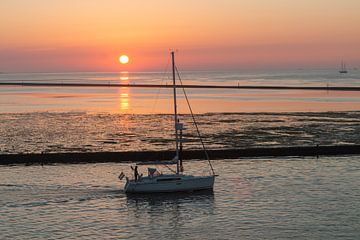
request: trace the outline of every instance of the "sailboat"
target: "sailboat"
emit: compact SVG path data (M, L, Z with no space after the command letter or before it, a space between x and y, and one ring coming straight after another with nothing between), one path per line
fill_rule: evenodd
M132 179L126 176L122 173L120 174L119 179L121 180L126 177L126 181L124 188L125 193L153 193L176 192L189 192L201 190L213 190L216 175L210 161L196 124L194 116L193 119L207 159L211 170L210 174L206 176L197 176L184 174L184 169L182 159L182 132L184 128L183 124L179 120L177 110L177 99L176 90L177 88L175 76L176 69L174 51L171 52L172 64L173 92L174 110L174 116L175 144L176 147L175 156L171 161L163 162L154 162L149 164L154 165L158 164L167 165L176 165L176 171L172 174L163 174L155 168L148 168L148 175L143 177L138 171L138 165L145 165L139 162L135 167L131 167L134 174ZM190 104L189 106L192 116L193 116ZM185 91L184 90L185 97L187 98Z
M348 71L347 71L345 63L342 61L341 64L341 70L340 68L339 73L348 73Z

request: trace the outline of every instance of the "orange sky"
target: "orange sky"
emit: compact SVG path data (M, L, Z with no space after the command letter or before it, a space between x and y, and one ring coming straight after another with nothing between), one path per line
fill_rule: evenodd
M53 71L132 71L163 70L168 59L168 48L178 48L179 64L182 69L208 70L287 68L310 67L337 67L343 58L350 67L360 67L360 0L354 0L220 0L184 0L180 1L158 0L144 1L98 0L0 0L0 72ZM132 62L125 66L120 65L117 61L118 56L123 53L128 54Z

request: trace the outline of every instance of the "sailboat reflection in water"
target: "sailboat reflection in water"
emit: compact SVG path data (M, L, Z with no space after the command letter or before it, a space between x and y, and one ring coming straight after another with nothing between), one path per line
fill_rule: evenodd
M211 170L211 174L207 176L196 176L184 174L184 170L182 160L182 132L185 128L178 118L177 109L176 86L176 74L177 70L175 65L174 52L171 52L172 62L173 92L174 102L174 124L175 132L176 152L175 156L171 161L165 162L154 162L150 165L162 164L163 165L176 165L176 171L172 174L163 174L155 168L148 168L148 172L147 176L144 176L138 172L138 165L146 165L142 163L138 163L135 167L131 167L135 177L131 179L127 177L122 173L120 174L119 179L122 180L125 176L126 182L124 189L126 193L150 193L173 192L181 192L203 190L213 190L216 175L209 159L209 157L202 139L190 105L184 88L182 88L195 126ZM182 86L181 80L178 73L178 75L181 84Z

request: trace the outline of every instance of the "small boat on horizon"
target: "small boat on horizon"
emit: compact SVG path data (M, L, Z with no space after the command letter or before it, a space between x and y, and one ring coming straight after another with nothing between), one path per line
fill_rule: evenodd
M343 73L348 73L347 68L346 70L346 65L342 60L341 65L341 67L339 71L339 73L345 74Z
M171 161L163 162L139 163L134 166L130 166L133 172L133 178L126 177L123 172L118 176L121 181L125 176L126 182L124 188L125 193L158 193L191 192L201 190L213 190L216 175L213 168L203 142L193 114L186 94L184 88L183 89L186 100L190 110L191 115L203 148L204 150L205 156L208 161L211 171L210 175L204 176L196 176L184 174L184 170L182 158L182 132L185 128L178 118L177 107L177 101L176 90L177 86L176 81L176 71L174 51L171 52L172 64L172 68L174 108L174 116L175 144L176 147L175 156ZM138 169L138 165L160 165L164 165L174 172L173 174L163 174L157 169L152 167L148 167L147 177L142 174L139 174ZM168 165L176 165L176 170L172 170Z

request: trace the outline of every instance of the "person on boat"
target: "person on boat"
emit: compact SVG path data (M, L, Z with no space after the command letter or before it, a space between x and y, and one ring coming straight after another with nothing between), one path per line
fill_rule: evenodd
M131 165L131 168L134 172L134 177L135 181L138 181L139 174L138 171L138 165L137 167L136 165L134 169Z

